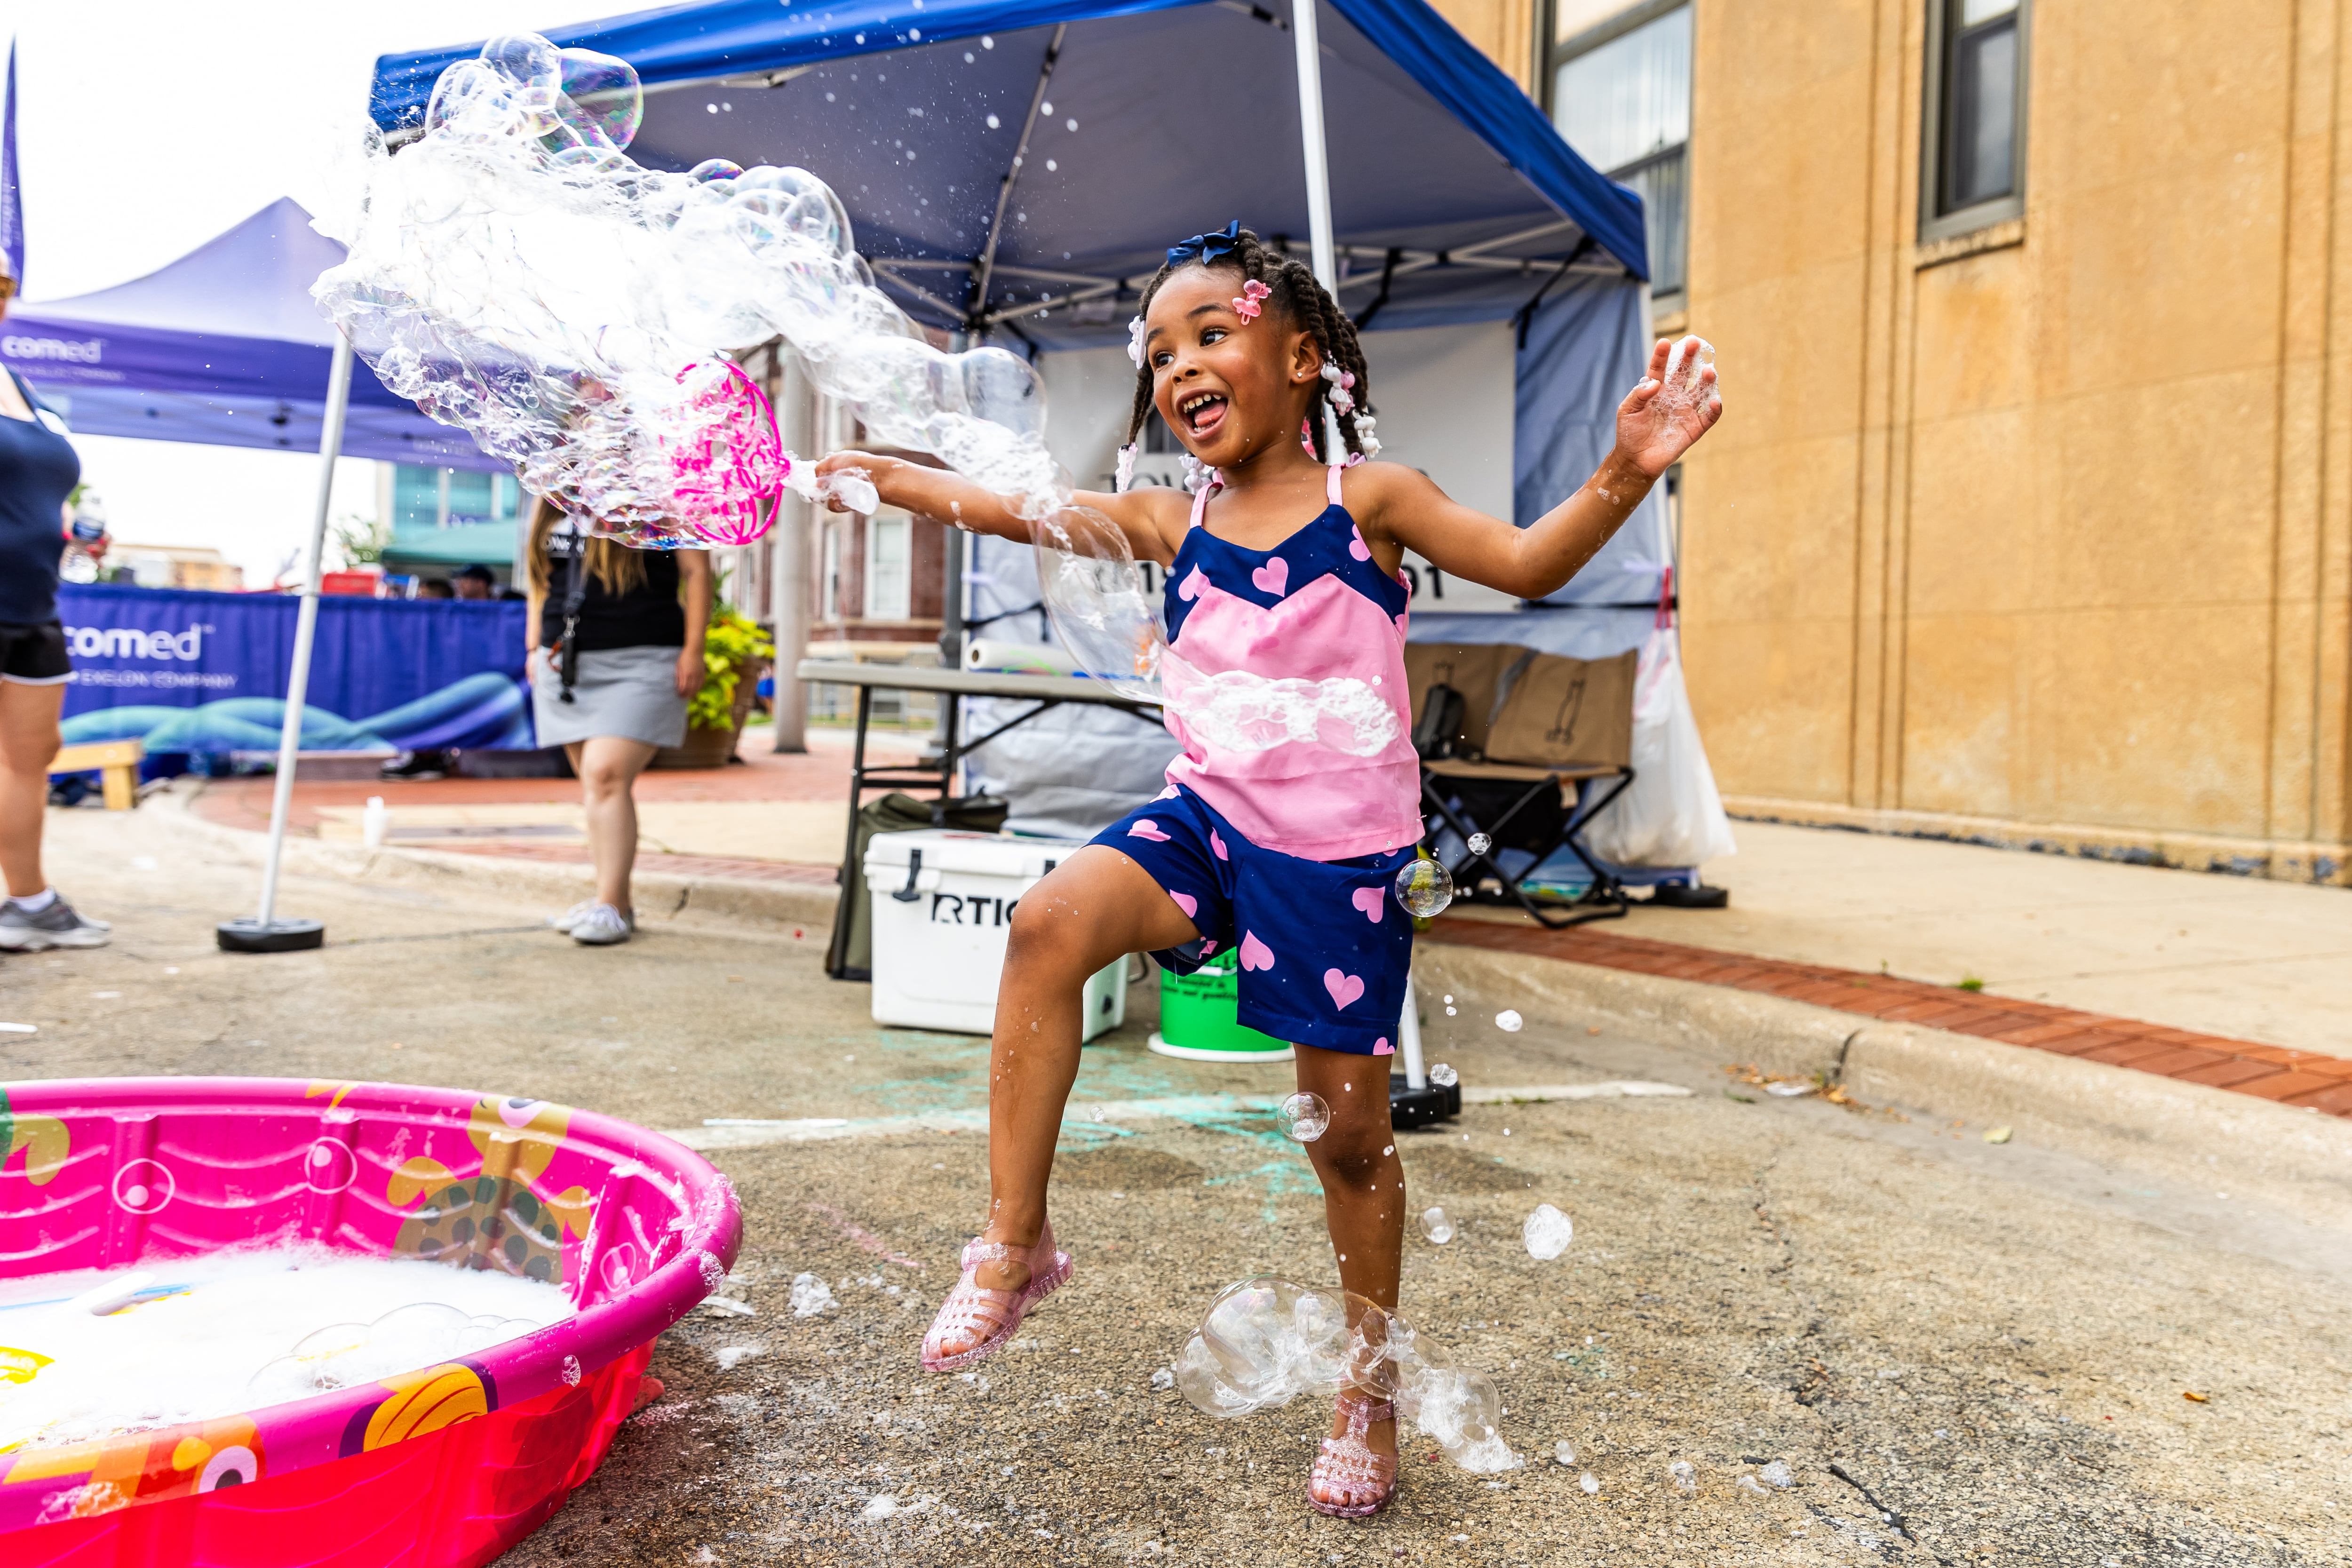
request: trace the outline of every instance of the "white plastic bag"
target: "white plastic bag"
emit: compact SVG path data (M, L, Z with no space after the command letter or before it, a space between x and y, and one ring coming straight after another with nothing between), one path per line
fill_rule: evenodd
M1585 836L1586 845L1600 859L1621 867L1693 868L1706 860L1736 854L1736 847L1689 704L1680 668L1675 632L1662 626L1652 632L1641 653L1634 699L1631 755L1635 778L1595 819Z

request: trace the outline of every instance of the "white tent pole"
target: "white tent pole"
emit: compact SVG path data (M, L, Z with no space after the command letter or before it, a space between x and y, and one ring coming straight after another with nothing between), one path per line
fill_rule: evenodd
M1304 162L1308 200L1312 266L1317 279L1328 291L1337 292L1336 251L1329 190L1317 26L1317 0L1293 0L1293 31L1297 54Z
M1425 1069L1418 1016L1417 995L1413 983L1409 975L1399 1027L1399 1040L1408 1087L1417 1090L1425 1088L1428 1082Z
M793 753L806 752L807 686L791 676L806 651L811 617L810 540L823 514L788 490L781 500L781 512L772 538L776 589L772 616L776 658L773 668L773 751ZM772 392L785 448L812 463L826 455L818 426L815 393L801 361L779 346L772 351L774 377Z
M349 339L339 333L334 347L321 435L320 479L286 701L257 926L266 932L272 923L285 836L290 808L321 585L323 550L335 469L342 440L353 357Z

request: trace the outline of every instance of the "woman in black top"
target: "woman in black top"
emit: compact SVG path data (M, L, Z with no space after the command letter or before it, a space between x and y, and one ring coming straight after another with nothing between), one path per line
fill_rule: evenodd
M0 948L19 951L104 945L110 928L79 916L47 882L40 860L49 767L60 748L59 718L71 668L56 602L69 496L79 481L79 458L70 443L37 411L30 387L11 370L0 376L0 864L8 897L0 906ZM15 287L0 270L0 316Z
M526 559L534 720L541 745L563 744L583 787L588 836L596 874L596 895L550 921L585 945L626 942L635 926L630 881L638 840L633 783L660 748L683 742L688 700L707 679L702 651L714 591L707 550L641 551L583 533L557 507L541 499L534 509Z

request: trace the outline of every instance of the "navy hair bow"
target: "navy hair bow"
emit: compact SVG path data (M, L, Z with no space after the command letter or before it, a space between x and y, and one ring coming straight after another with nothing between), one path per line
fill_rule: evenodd
M1166 253L1168 265L1174 267L1196 261L1205 264L1213 262L1238 248L1240 231L1239 220L1231 220L1223 231L1200 234L1168 249Z

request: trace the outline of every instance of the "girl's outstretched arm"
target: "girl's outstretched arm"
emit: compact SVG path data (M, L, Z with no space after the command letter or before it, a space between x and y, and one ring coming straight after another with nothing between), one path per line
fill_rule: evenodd
M1421 554L1444 572L1529 599L1539 599L1564 585L1613 535L1654 483L1722 415L1713 365L1698 369L1690 396L1660 401L1671 345L1662 339L1654 347L1647 375L1620 404L1616 446L1590 480L1565 500L1524 530L1452 501L1426 476L1400 465L1381 465L1366 472L1376 485L1368 509L1376 531ZM1695 355L1698 340L1685 339L1685 353Z
M971 531L1025 542L1033 538L1033 524L1011 509L1004 498L948 469L933 468L893 457L847 450L830 455L817 465L819 475L862 469L870 479L883 502L915 513L959 524ZM1155 488L1116 494L1080 491L1072 496L1071 510L1056 519L1082 545L1091 525L1082 513L1089 510L1108 521L1117 537L1101 542L1115 551L1121 545L1137 559L1170 563L1188 521L1188 498L1175 490ZM832 510L848 510L837 500L827 502Z

